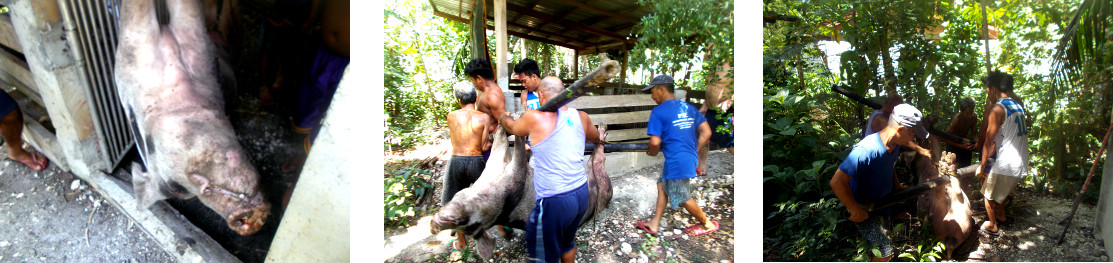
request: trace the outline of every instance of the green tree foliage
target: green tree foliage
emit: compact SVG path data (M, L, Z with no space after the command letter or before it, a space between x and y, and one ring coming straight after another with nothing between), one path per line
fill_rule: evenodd
M463 66L468 61L469 53L467 47L467 25L434 16L428 1L399 0L385 6L386 32L384 60L385 66L384 86L385 112L387 116L387 148L409 148L426 142L432 138L431 132L442 128L446 121L446 113L459 108L451 92L452 83L467 80L461 73Z
M654 12L642 18L635 47L630 53L629 62L631 66L643 68L655 73L669 73L692 67L696 58L702 58L703 70L699 73L710 77L710 70L716 69L713 65L733 65L733 38L734 26L733 1L699 0L692 1L682 0L665 0L655 1L639 0L639 4L652 8ZM733 77L733 72L728 72L727 77ZM697 88L703 88L703 85L692 85ZM694 78L698 81L703 81L703 78ZM683 81L681 77L676 80Z

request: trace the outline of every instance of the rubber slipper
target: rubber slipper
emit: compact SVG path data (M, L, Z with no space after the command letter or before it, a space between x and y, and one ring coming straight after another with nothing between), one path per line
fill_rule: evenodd
M689 235L694 236L698 236L706 234L711 233L719 229L719 223L716 221L712 221L713 229L706 229L698 224L694 224L690 226L688 226L685 230Z
M697 176L705 176L708 174L702 170L698 168L696 169L697 173Z
M990 231L985 228L985 225L987 225L983 223L979 230L980 233L991 236L996 237L1000 236L1000 230L996 231Z
M21 161L13 159L9 157L7 159L21 163L25 165L29 168L35 171L41 171L45 169L48 165L49 160L40 154L33 152L27 152L31 156L30 160ZM40 157L42 160L40 163ZM30 161L31 163L27 162Z
M654 231L652 231L648 228L644 222L639 221L638 223L637 221L637 227L646 232L652 235L657 236L658 234L658 232Z

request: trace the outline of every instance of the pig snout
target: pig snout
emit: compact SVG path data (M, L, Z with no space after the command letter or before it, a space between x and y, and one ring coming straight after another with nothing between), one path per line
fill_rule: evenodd
M270 206L266 203L249 209L240 210L231 214L231 216L227 217L227 223L230 229L231 229L240 235L250 235L255 233L261 229L265 222L269 214Z

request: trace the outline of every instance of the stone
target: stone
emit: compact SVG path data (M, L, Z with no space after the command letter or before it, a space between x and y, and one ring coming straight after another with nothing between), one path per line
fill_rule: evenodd
M630 244L624 242L620 245L620 249L623 254L628 254L632 252L632 248Z
M70 190L77 190L81 184L79 180L73 180L70 186Z
M675 229L674 228L673 233L677 235L681 235L682 233L683 232L679 229Z

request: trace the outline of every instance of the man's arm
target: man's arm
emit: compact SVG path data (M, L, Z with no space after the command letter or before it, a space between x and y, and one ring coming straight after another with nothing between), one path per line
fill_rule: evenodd
M480 132L479 137L480 141L482 144L481 151L488 151L492 147L493 143L490 139L490 133L486 132L489 129L487 129L490 118L487 114L480 114L476 115L472 125L482 126L484 132ZM475 127L473 126L473 132Z
M712 134L712 131L709 124L705 121L699 125L698 129L699 135L697 143L697 149L704 149L707 145L709 141Z
M912 141L909 141L902 145L903 146L915 151L919 154L925 157L932 158L932 154L930 150L921 147Z
M1004 109L1001 107L994 107L988 115L985 122L987 125L984 140L993 140L997 134L998 129L1003 122ZM987 170L987 167L985 167L986 161L990 156L994 156L996 152L996 148L994 143L983 143L981 158L981 164L978 169L977 173L980 177L983 172Z
M598 130L591 121L587 113L582 111L577 111L579 112L582 124L585 134L585 142L595 142L599 140L600 135Z
M654 135L650 135L649 145L648 143L649 148L646 154L650 156L656 156L659 151L660 151L661 145L661 138L658 136Z
M533 126L534 120L533 115L537 111L531 110L524 113L520 119L516 120L513 119L508 112L504 112L499 118L498 120L507 133L519 136L529 136L529 127Z
M849 180L853 178L840 169L837 169L830 182L830 184L836 196L844 205L849 211L851 213L850 220L854 222L864 222L868 217L868 213L861 208L856 201L849 185Z

